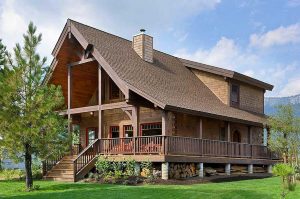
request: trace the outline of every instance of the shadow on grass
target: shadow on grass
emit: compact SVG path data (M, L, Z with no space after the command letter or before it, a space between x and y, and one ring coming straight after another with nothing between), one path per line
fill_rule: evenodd
M110 185L91 184L87 184L79 183L73 184L60 184L50 185L41 189L42 190L29 193L25 193L21 195L16 195L7 198L22 199L37 199L39 198L48 199L52 198L57 199L61 198L70 199L94 198L109 199L122 199L128 198L132 199L139 198L147 199L160 198L169 199L167 198L184 199L215 198L261 198L271 198L272 196L268 194L260 193L253 190L224 189L224 188L219 189L215 186L211 188L204 187L200 186L162 186L158 185L134 186Z
M260 179L269 178L273 176L270 174L267 175L247 175L249 176L242 175L226 177L218 178L209 180L207 181L215 183L230 182L241 181L245 180Z

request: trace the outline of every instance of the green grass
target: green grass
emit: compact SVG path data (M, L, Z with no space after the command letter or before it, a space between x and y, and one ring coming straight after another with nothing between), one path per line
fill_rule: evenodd
M167 199L188 199L211 198L215 199L220 198L236 199L251 198L256 199L269 198L279 198L280 188L280 178L268 178L264 179L248 180L231 182L215 183L188 185L153 185L133 186L93 184L85 183L67 183L48 181L36 181L34 185L40 185L40 190L32 192L27 192L21 191L24 186L24 182L18 181L9 182L7 181L0 181L0 198L7 198L34 199L41 198L46 199L51 198L60 199L58 198L73 199L91 198L112 199L121 199L125 198L136 199L160 198ZM287 198L300 198L300 187L296 187L296 191L289 193Z

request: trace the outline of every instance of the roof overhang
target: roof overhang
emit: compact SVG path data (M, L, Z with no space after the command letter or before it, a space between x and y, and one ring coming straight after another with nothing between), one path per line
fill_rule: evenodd
M260 88L271 91L272 90L274 86L272 85L256 79L242 74L237 72L221 68L205 64L200 63L193 61L188 60L180 58L179 59L186 67L195 69L207 72L218 75L222 76L243 82Z

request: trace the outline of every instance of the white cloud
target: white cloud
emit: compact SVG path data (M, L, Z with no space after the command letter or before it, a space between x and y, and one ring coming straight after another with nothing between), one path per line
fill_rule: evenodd
M286 27L280 26L280 27L262 34L252 34L250 37L250 46L253 46L262 48L266 48L277 45L282 45L292 43L300 43L300 24L298 23Z
M289 81L288 82L279 93L279 96L291 96L296 95L300 93L300 77L296 78L289 79Z
M256 63L257 57L254 55L250 53L244 53L237 45L234 41L234 40L224 37L222 37L213 47L207 50L205 49L199 49L194 52L190 53L185 49L181 49L176 52L175 55L176 56L208 64L226 68L229 69L235 69L238 67L243 66L247 66Z
M167 0L163 1L157 0L152 1L126 0L113 1L105 0L100 1L92 0L66 0L59 3L53 0L45 2L32 0L25 1L3 0L0 3L0 36L11 51L17 42L22 42L22 35L26 30L30 20L38 27L38 32L42 32L43 36L43 40L40 49L41 56L47 56L50 62L52 57L50 55L51 52L67 19L70 18L121 36L129 38L134 34L142 27L150 31L154 36L168 30L172 29L173 36L179 41L184 41L187 36L180 26L180 22L187 19L188 17L195 16L204 11L214 9L222 0ZM174 35L178 30L183 31L178 35Z

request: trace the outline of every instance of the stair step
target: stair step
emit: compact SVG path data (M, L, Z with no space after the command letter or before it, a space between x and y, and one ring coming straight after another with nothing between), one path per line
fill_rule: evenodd
M47 173L49 174L53 174L68 175L72 175L75 173L73 171L69 171L68 169L68 171L62 170L52 170Z
M48 176L44 177L44 179L49 180L59 181L66 182L74 182L75 181L74 178L68 178L54 177L46 177Z
M49 173L49 175L48 173L46 177L57 178L74 178L73 174L63 174Z

